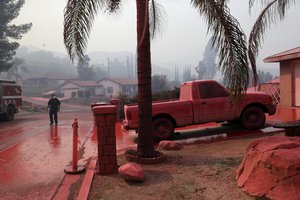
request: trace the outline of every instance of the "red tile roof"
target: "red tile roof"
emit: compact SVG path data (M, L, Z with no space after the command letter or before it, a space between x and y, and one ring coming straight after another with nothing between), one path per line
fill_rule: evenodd
M277 54L270 56L264 59L263 61L267 63L273 62L277 62L285 60L295 59L296 58L300 58L300 46Z

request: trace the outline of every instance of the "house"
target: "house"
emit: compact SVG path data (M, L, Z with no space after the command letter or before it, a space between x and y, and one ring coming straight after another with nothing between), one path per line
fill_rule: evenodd
M99 88L99 85L95 82L97 81L85 81L73 80L69 80L71 81L66 81L66 82L59 86L60 91L64 98L81 97L93 97L97 95L103 94L103 92L101 92L101 88Z
M300 46L295 48L294 48L268 57L264 59L264 62L269 63L279 62L280 66L280 105L287 106L295 106L299 107L300 105Z
M56 88L60 85L69 80L76 79L76 77L75 76L64 73L44 73L42 74L36 74L30 77L23 81L23 87L32 88L43 88L52 89Z
M122 93L127 95L131 98L135 96L137 93L138 84L137 86L137 80L133 79L119 78L104 78L97 82L99 86L104 92L104 96L105 96L108 98L112 98L117 97Z

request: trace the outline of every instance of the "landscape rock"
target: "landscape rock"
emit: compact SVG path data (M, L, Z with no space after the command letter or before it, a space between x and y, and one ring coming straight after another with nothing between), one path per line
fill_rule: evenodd
M251 195L270 198L276 200L299 200L300 196L300 137L271 136L273 137L270 137L259 139L252 142L248 145L244 159L240 166L238 167L236 177L238 186Z
M145 181L145 175L144 171L140 165L136 163L132 162L125 164L119 167L118 170L119 174L127 181L134 181L141 182Z
M167 150L181 150L183 147L183 145L179 143L172 141L171 141L164 140L160 141L158 145L158 149Z

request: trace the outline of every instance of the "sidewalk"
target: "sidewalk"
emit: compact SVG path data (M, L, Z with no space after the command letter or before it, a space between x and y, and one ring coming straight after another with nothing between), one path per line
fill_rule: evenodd
M287 121L294 121L300 119L300 108L281 107L277 107L277 111L275 115L271 116L267 116L267 123ZM77 197L78 200L83 200L88 198L88 194L92 183L93 177L95 173L97 160L97 156L96 154L90 162L88 167L80 189L79 193ZM59 189L57 194L54 199L67 199L69 193L68 188L76 178L71 177L75 175L66 175L64 182ZM276 132L283 131L282 129L277 129L270 127L258 131L256 134L271 134ZM125 152L126 148L130 147L133 148L137 146L129 142L125 142L123 146L117 148L117 154L119 155ZM135 137L133 132L127 136L132 138ZM120 133L120 126L118 126L117 135L122 133ZM210 126L216 126L216 123L210 123ZM193 126L189 128L195 129L197 127ZM202 127L208 127L206 124ZM180 130L185 130L181 128ZM129 139L131 138L126 138Z

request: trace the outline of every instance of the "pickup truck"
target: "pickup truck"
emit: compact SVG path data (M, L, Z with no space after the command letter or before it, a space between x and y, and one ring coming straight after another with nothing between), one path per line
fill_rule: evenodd
M241 123L246 129L259 129L264 127L266 117L265 116L265 112L272 116L276 111L276 107L273 103L270 95L260 92L246 92L242 98L238 102L233 102L231 98L230 93L227 89L217 82L213 80L196 80L182 83L180 90L180 97L178 100L158 101L152 103L153 136L156 141L168 139L173 135L175 127L181 127L189 125L211 122L221 122L228 121L228 122ZM125 113L124 126L125 129L137 129L138 125L138 109L137 104L124 105L124 115Z

